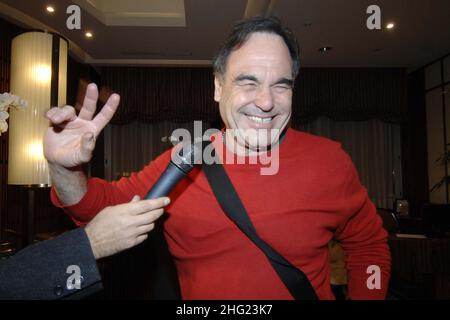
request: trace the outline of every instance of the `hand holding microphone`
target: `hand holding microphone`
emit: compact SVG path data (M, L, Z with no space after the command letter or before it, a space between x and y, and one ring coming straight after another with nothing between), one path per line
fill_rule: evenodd
M170 203L170 199L166 197L175 186L185 175L191 171L194 166L194 160L200 150L194 145L187 145L181 151L177 152L161 176L149 192L144 200L140 201L139 197L135 196L130 203L104 208L85 228L86 233L90 242L92 250L96 259L110 256L135 246L146 240L148 236L147 234L154 229L155 223L162 215L164 211L164 207Z
M113 255L142 243L148 236L147 234L154 229L156 220L163 214L163 208L170 203L170 199L166 197L152 200L141 200L136 195L131 202L114 206L107 207L100 212L85 228L94 256L97 259Z

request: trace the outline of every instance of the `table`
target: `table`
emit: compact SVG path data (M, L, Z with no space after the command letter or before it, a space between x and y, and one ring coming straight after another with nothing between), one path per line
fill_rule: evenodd
M450 299L450 238L429 238L421 239L401 238L391 235L389 241L392 257L391 288L394 292L398 292L403 298L437 299Z

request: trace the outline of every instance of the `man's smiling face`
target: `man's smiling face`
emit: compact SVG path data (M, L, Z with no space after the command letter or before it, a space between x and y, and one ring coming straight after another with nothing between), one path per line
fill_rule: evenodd
M277 143L280 135L287 125L291 116L293 79L292 72L292 60L287 46L280 36L270 33L257 32L250 35L247 41L238 49L234 51L229 55L224 75L216 75L215 82L215 101L219 102L220 113L227 129L235 129L237 144L254 151ZM267 136L265 132L272 130L272 136ZM261 135L268 138L261 139Z

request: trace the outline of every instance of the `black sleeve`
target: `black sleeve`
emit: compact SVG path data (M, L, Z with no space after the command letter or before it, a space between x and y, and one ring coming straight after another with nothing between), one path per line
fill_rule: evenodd
M52 299L69 298L78 299L102 289L101 279L90 244L84 229L79 228L61 235L54 239L37 243L22 250L7 260L0 260L0 299Z

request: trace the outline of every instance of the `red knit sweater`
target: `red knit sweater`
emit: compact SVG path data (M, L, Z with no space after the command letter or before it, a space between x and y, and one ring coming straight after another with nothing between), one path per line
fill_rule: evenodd
M340 242L346 253L346 267L348 271L349 294L352 299L363 299L384 298L387 291L390 271L390 255L387 243L387 233L382 227L382 222L359 179L351 159L341 148L340 144L327 139L289 129L279 149L279 172L275 175L260 175L261 164L224 164L225 169L245 206L260 237L306 274L320 299L334 299L330 287L330 268L327 245L333 237ZM196 168L189 175L170 195L172 201L167 210L169 217L164 225L166 238L177 267L183 299L293 299L262 252L226 217L216 200L202 171ZM52 200L54 204L65 209L79 226L85 224L105 207L130 201L135 194L144 196L168 164L170 157L169 150L150 163L140 172L111 183L95 178L89 180L88 191L82 200L76 205L65 207L60 203L53 189ZM371 274L366 273L370 264L381 267L381 289L367 289L367 280ZM217 148L223 145L218 138L214 143Z

